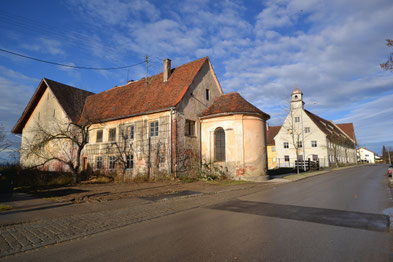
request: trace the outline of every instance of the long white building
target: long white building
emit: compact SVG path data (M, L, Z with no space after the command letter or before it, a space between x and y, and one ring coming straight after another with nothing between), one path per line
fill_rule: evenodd
M321 167L326 167L337 164L357 163L356 144L356 137L352 123L336 124L332 121L326 120L304 109L303 94L299 88L295 88L292 94L290 113L289 113L279 131L274 138L275 142L277 162L277 167L295 167L295 159L318 161Z

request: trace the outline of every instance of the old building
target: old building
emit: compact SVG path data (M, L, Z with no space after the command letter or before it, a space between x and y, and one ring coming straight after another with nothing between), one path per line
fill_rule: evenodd
M39 84L36 90L18 121L11 132L18 134L22 134L20 160L21 166L36 166L45 164L45 168L51 171L69 171L69 167L58 161L50 161L52 163L44 163L49 159L58 157L66 161L74 157L73 149L70 145L53 140L45 151L39 152L33 154L35 140L37 140L37 136L41 135L45 131L50 133L59 129L67 129L69 123L79 121L85 102L86 98L93 93L43 78Z
M54 115L56 122L60 116L63 122L76 122L80 124L92 121L89 131L88 143L85 147L82 156L83 168L109 173L117 173L124 180L140 174L175 173L179 175L189 172L191 168L197 168L206 162L212 162L227 171L229 175L242 179L260 180L266 177L266 150L265 141L266 137L265 122L269 116L247 102L237 93L224 95L209 59L205 57L172 69L170 59L164 60L164 69L162 73L136 81L132 81L97 94L86 92L72 113L65 111L63 116ZM28 124L40 111L47 115L51 109L46 109L47 100L41 95L35 94L26 109L29 113L24 113L13 130L14 133L22 133L22 138L34 136L34 132L28 135ZM21 153L21 163L28 166L38 163L38 159L32 159ZM62 98L57 97L56 102L63 104ZM45 165L49 168L54 168L52 162ZM72 101L67 101L67 106L72 106ZM40 117L36 123L42 123ZM44 104L42 108L36 104ZM62 84L50 81L60 86ZM39 87L36 92L41 92Z
M296 159L303 160L309 159L313 161L319 161L321 167L325 167L336 164L356 163L356 139L354 129L352 123L340 124L336 124L332 121L328 121L304 109L303 93L297 87L292 93L291 108L289 113L279 131L274 139L275 141L277 162L280 162L279 167L294 167Z

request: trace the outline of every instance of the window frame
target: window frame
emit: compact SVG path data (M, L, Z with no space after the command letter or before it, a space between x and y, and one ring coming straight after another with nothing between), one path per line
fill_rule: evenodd
M305 133L310 133L310 127L305 127Z
M225 162L226 160L226 137L225 130L221 127L217 127L214 132L214 161L217 162ZM219 146L217 142L221 143L219 144Z
M311 143L311 147L315 148L319 146L317 146L317 141L316 140L312 140ZM315 142L315 143L314 144L314 142Z
M290 162L290 156L288 155L284 155L284 161L286 162Z
M195 137L195 133L196 133L195 131L196 121L188 119L186 119L185 122L185 136L194 137Z
M102 164L102 156L96 156L95 159L95 169L98 170L102 169L103 165ZM100 159L100 161L97 160ZM100 163L100 165L97 164Z
M117 128L109 128L108 133L108 142L116 142ZM113 132L114 130L114 136L113 134L112 130Z
M289 142L283 142L283 147L284 149L288 149L289 147Z
M299 123L300 121L300 117L296 116L294 117L295 123Z
M115 169L116 157L114 156L108 156L108 170L113 170ZM111 164L113 164L113 167L111 167Z
M101 129L102 130L97 130L96 135L96 143L102 143L103 141L103 130ZM100 140L99 138L99 134L98 136L99 132L101 134L100 136Z
M158 120L154 120L149 123L149 137L158 137L159 135L159 122ZM154 125L156 126L151 126ZM153 134L152 132L153 130Z
M126 169L133 169L134 163L134 158L133 154L126 156Z
M297 141L297 148L302 148L303 147L302 142L303 141Z

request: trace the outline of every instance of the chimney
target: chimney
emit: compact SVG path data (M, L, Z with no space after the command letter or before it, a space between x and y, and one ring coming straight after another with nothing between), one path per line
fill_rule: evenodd
M270 123L266 122L266 129L269 130L269 124Z
M168 59L164 59L164 63L163 76L163 80L164 82L168 81L169 77L170 79L171 71L171 60L167 58Z

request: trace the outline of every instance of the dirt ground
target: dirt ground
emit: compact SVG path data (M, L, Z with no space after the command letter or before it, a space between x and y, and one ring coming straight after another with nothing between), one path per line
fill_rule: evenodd
M88 202L97 202L108 201L127 198L146 197L170 194L183 191L189 191L207 193L238 189L256 186L256 183L248 182L223 180L225 181L213 182L201 182L183 183L179 181L150 182L136 183L117 183L95 184L81 184L73 186L66 186L36 191L34 194L44 198L48 198L54 201L61 202L83 203Z

